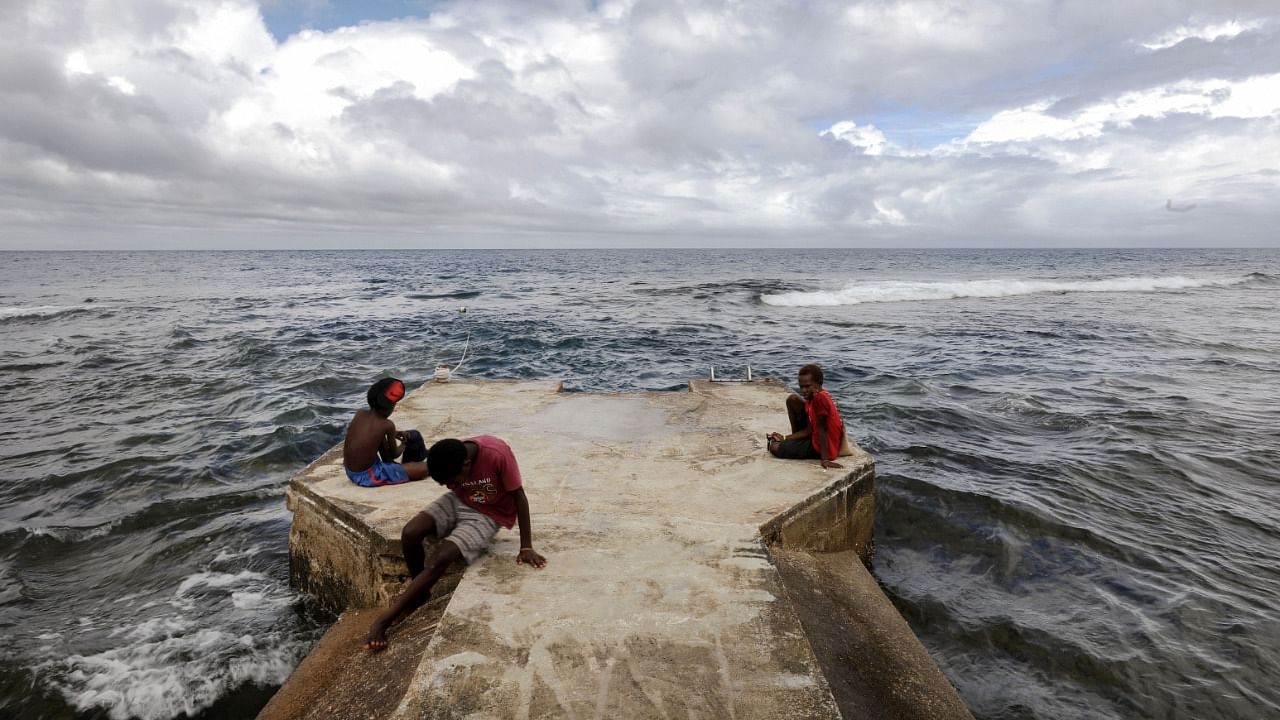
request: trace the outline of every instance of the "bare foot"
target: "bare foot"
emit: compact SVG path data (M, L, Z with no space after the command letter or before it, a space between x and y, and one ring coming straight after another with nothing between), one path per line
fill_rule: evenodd
M388 644L386 634L389 624L380 618L371 625L366 638L365 648L372 652L384 650Z

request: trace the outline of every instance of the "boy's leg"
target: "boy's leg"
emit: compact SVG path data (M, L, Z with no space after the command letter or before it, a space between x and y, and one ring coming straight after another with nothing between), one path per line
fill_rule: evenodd
M795 433L808 427L808 419L805 407L804 399L798 395L792 394L787 397L786 405L791 427L791 433Z
M769 445L769 451L776 457L783 459L820 459L821 455L813 448L809 438L802 439L786 440L778 442L774 442Z
M463 558L460 549L446 538L439 545L432 557L429 567L414 578L388 609L371 625L366 640L366 648L379 651L387 646L386 633L393 623L411 613L427 601L431 589L447 569L450 564Z
M419 463L425 461L427 454L427 448L424 440L420 432L416 430L407 430L405 444L401 460L402 464Z
M425 443L420 433L414 429L406 432L405 448L399 462L391 463L384 463L380 465L386 475L384 484L396 484L402 482L421 480L429 476L428 466L425 461L427 453Z
M422 571L424 567L425 552L423 546L423 541L435 533L436 521L430 513L423 511L414 516L403 528L401 538L403 554L408 568L410 578L416 578Z

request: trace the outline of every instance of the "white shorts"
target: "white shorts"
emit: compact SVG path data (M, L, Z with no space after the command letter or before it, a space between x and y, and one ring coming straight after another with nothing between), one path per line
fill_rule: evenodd
M461 501L456 494L450 491L441 496L426 507L424 511L434 519L437 537L448 540L458 548L468 564L472 564L487 550L498 531L499 525L487 515L472 508Z

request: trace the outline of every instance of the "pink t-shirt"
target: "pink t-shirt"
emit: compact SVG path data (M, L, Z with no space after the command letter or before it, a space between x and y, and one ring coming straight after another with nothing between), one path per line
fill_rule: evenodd
M506 442L494 436L480 435L463 441L477 443L478 453L472 464L468 479L450 488L468 506L487 515L504 528L512 529L517 519L515 501L510 493L522 487L522 479L516 459Z

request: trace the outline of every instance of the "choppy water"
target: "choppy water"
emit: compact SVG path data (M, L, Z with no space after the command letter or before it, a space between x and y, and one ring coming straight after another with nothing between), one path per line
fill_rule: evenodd
M438 361L455 361L470 329L473 354L461 371L472 377L564 378L570 390L675 390L709 370L790 376L801 361L821 362L854 438L879 458L877 576L979 718L1280 717L1280 572L1274 567L1280 529L1280 251L850 251L546 251L4 254L0 269L0 615L0 715L25 718L250 717L306 651L327 619L287 588L287 513L281 499L290 473L335 443L369 381L385 373L424 382Z

